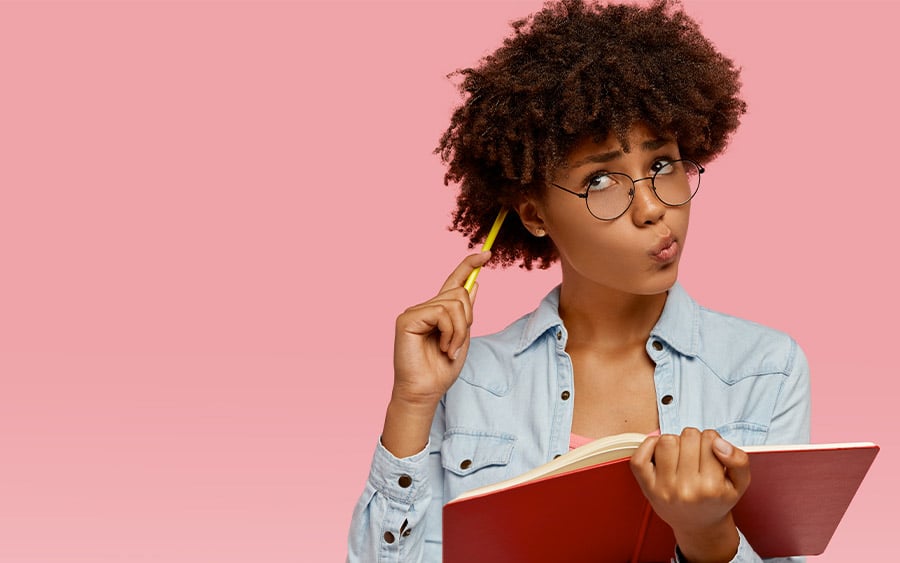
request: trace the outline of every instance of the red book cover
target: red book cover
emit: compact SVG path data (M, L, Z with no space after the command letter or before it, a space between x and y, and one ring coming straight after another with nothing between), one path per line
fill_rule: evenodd
M557 561L578 562L645 563L668 562L674 554L675 540L671 530L650 508L624 458L452 501L443 508L443 554L445 563L469 563L479 561L520 563ZM758 554L764 558L822 554L877 453L879 447L872 443L745 447L751 458L751 485L732 512L737 525Z

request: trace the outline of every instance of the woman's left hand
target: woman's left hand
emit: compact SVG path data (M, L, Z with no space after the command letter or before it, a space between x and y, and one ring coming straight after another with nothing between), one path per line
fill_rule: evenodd
M714 430L699 431L695 428L685 428L680 435L661 435L647 438L630 459L632 471L655 512L672 528L683 556L692 563L729 562L737 552L739 538L731 514L732 509L750 484L749 458L745 452L726 441Z

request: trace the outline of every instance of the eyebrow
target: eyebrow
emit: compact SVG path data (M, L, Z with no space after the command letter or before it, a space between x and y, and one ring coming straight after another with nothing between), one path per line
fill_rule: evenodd
M593 163L605 163L616 159L622 156L622 150L616 150L603 153L589 155L585 158L566 166L567 169L577 168L586 164ZM674 141L674 139L661 137L655 139L647 140L640 144L641 151L648 152L656 150Z

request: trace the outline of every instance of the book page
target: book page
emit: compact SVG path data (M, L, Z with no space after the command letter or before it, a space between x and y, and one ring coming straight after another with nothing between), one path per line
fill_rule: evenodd
M646 437L643 433L624 433L598 439L568 452L549 462L516 477L469 491L460 495L452 502L497 491L534 480L620 459L629 458Z

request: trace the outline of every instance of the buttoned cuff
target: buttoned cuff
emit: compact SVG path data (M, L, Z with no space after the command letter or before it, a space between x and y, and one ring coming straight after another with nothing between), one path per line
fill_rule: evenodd
M379 438L369 475L369 481L378 493L395 502L409 505L428 492L428 476L427 463L429 442L423 450L411 456L403 458L397 458L383 446Z

